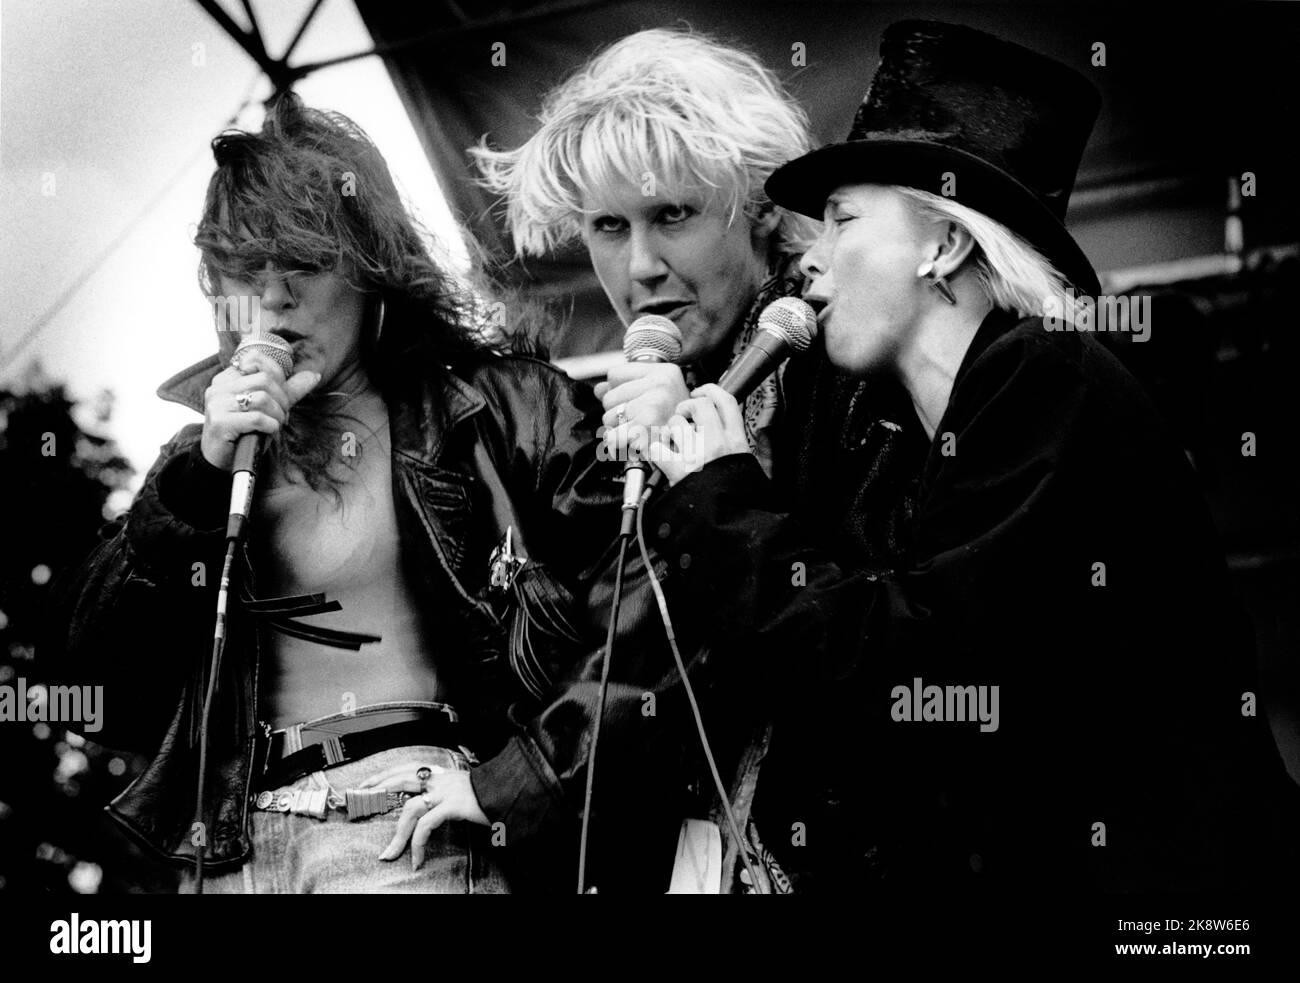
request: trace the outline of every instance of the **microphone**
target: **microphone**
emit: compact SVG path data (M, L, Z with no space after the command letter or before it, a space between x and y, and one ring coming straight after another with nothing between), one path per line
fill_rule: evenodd
M818 332L817 316L811 306L799 298L788 296L776 299L761 312L758 323L758 330L748 346L735 360L719 380L719 386L741 403L790 355L807 351ZM653 491L661 484L665 472L657 470L649 479L648 486Z
M626 330L623 348L628 362L675 362L680 356L682 348L681 332L671 320L660 315L648 314L635 319ZM629 451L629 457L624 470L624 489L622 511L621 537L630 537L637 508L645 487L648 467L636 454Z
M772 373L789 355L807 351L818 332L817 317L811 306L799 298L788 296L777 299L765 308L760 315L756 332L748 347L736 359L719 380L718 385L742 403L766 377Z
M665 316L648 314L635 319L626 330L623 347L625 359L630 362L673 362L680 357L682 346L682 336L675 323Z
M226 539L238 541L242 538L246 521L251 507L256 477L256 461L264 443L265 435L259 432L243 434L237 443L232 466L233 480ZM276 334L266 333L247 338L238 345L235 354L250 350L269 358L280 367L286 378L293 372L293 351L288 342Z

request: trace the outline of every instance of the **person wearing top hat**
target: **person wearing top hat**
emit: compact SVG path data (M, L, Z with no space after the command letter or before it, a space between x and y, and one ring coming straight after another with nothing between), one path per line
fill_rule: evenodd
M1091 334L1059 330L1045 312L1071 315L1066 288L1095 297L1098 277L1063 223L1074 176L1101 101L1092 83L1073 70L1017 45L966 27L907 20L883 32L880 64L846 141L806 154L776 171L765 186L774 203L825 220L823 234L802 259L828 362L847 374L905 394L926 437L912 463L917 498L902 564L883 574L860 567L854 546L875 519L833 468L805 483L819 491L788 511L748 452L735 400L706 384L679 405L670 426L678 436L651 449L672 484L648 517L655 545L684 580L678 620L742 651L783 732L796 734L789 782L762 784L754 810L799 890L845 891L870 882L922 888L974 884L1146 890L1234 885L1257 874L1239 830L1256 815L1250 774L1267 773L1277 755L1251 707L1252 640L1193 472L1140 386ZM841 421L828 416L809 427L833 432Z

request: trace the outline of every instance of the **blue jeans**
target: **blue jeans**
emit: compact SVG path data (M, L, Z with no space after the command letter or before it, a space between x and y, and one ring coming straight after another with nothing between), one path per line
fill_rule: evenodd
M401 808L352 822L345 813L331 808L323 820L286 812L254 811L252 818L253 857L242 868L225 874L205 875L204 894L416 893L461 894L476 893L509 893L508 885L492 854L491 829L466 822L446 822L431 834L420 870L411 870L410 846L394 861L382 861L377 858L393 838ZM413 772L420 764L437 765L448 770L469 770L469 760L459 751L428 746L395 748L306 776L284 789L332 788L342 793L386 768L409 763ZM185 870L179 893L194 893L193 870Z

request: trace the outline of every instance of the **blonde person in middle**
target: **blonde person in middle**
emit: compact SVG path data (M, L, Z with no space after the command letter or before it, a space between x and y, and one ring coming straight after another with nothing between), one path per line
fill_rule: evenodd
M624 37L597 55L544 97L538 131L518 149L499 151L483 146L472 149L487 187L503 196L509 228L519 255L540 255L580 236L613 310L625 325L648 312L671 318L683 335L680 365L630 364L617 366L598 390L606 408L605 425L615 426L621 409L628 425L661 426L691 387L716 380L753 335L760 310L777 297L802 293L798 259L817 234L818 222L774 206L763 190L764 181L780 164L813 148L807 115L772 72L747 52L685 30L652 29ZM783 408L779 379L773 376L750 397L745 406L746 435L768 474L773 466L772 430Z
M613 309L624 325L651 312L674 320L684 339L679 364L618 364L597 388L607 428L626 424L626 433L663 425L695 386L716 381L751 340L761 311L778 297L802 295L801 254L820 232L820 223L772 204L763 184L780 165L814 147L807 115L774 73L750 53L690 30L651 29L625 37L605 49L543 97L537 133L515 150L491 149L489 136L473 151L485 186L500 194L517 253L537 256L579 237ZM796 501L806 493L801 476L828 468L856 475L874 524L863 530L859 562L885 571L902 552L896 533L910 506L910 488L894 478L913 434L883 417L891 415L861 382L837 375L823 358L804 358L768 378L741 407L746 441L762 467ZM764 795L795 796L826 826L837 826L838 790L807 784L802 763L810 753L798 724L747 719L738 711L753 680L708 678L711 670L700 670L714 703L703 715L725 779L736 776L731 790L750 859L767 860L755 827L743 818L752 798L753 816L762 821ZM657 680L672 665L639 559L631 561L613 679L627 672L632 649L641 649L644 679ZM602 733L598 787L629 769L633 754L618 758ZM817 432L807 424L827 411L846 423L841 433ZM726 825L722 823L725 879L740 871ZM688 715L672 737L683 746L699 744ZM791 886L785 875L757 864L773 891ZM631 683L624 691L638 717L643 687ZM605 722L622 719L618 694L612 689ZM677 624L678 638L689 637L693 625ZM671 605L675 570L664 581ZM758 761L763 761L763 781L755 787ZM683 644L692 681L697 670ZM548 713L575 698L571 690ZM732 880L722 890L747 890ZM668 726L660 696L660 726Z

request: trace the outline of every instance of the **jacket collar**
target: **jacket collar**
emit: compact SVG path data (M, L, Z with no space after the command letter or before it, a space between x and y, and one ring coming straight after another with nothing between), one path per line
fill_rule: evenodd
M438 365L433 372L423 373L417 378L407 376L397 381L386 395L394 456L400 454L429 466L435 466L449 432L486 406L485 397L446 366ZM157 390L157 395L163 400L183 405L201 414L204 410L204 394L214 378L225 367L218 355L214 354L168 378Z
M999 338L1016 327L1022 320L1019 314L994 306L986 315L968 347L954 378L953 387L954 392L979 356Z
M223 368L218 355L214 354L175 374L162 383L156 391L159 398L185 406L201 414L204 412L203 395L213 379Z

